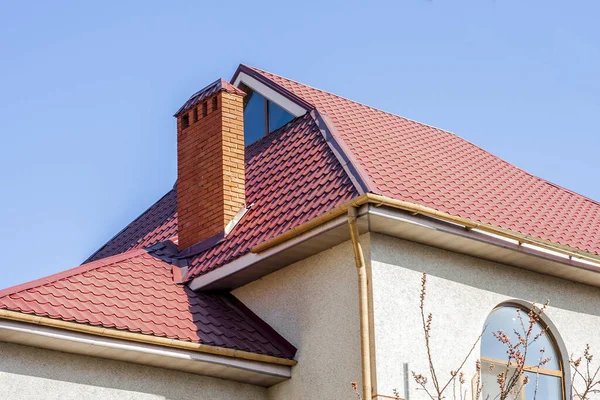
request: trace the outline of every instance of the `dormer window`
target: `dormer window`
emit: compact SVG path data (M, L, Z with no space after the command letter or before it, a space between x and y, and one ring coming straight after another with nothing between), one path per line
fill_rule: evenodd
M270 133L286 124L295 117L288 112L271 101L267 101L267 110L269 129L269 133Z
M288 122L292 120L294 116L273 102L267 99L263 96L249 88L244 88L246 95L244 99L244 126L245 144L246 146L256 141L284 125Z

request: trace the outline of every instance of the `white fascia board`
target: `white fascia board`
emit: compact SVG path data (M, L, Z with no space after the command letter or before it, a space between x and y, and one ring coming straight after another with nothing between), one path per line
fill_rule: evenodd
M476 241L500 247L513 251L556 262L570 267L583 268L587 265L595 267L595 270L589 272L598 273L600 269L600 264L587 260L569 256L538 246L523 243L506 237L475 229L468 230L459 225L440 220L430 217L425 218L420 215L411 215L405 211L384 207L370 207L369 214L375 215L395 221L418 226L470 239Z
M216 269L195 278L188 284L189 288L195 291L208 287L223 279L238 273L258 263L319 235L347 223L347 216L343 214L312 229L264 251L260 253L248 253ZM359 210L359 216L363 215L367 208L362 208L362 214Z
M527 243L522 243L515 239L512 239L474 228L472 230L481 234L489 236L509 243L516 244L524 248L527 248L541 253L545 253L553 256L559 258L570 260L572 259L577 261L583 263L597 267L600 267L600 264L593 261L587 259L574 256L570 256L566 254L551 250L545 247Z
M296 117L302 116L308 111L294 102L245 73L241 71L233 83L233 85L239 88L240 84L242 83L269 100L275 103L288 112Z
M255 384L265 382L267 386L291 378L291 367L263 362L223 356L219 355L165 347L98 336L16 321L6 320L0 320L0 341L10 342L54 350L144 364L156 366L169 365L170 369L194 372L203 375L214 376L213 371L218 370L221 378L247 382ZM236 371L240 371L244 378L236 378ZM135 361L145 359L146 362Z
M519 241L476 229L466 229L461 225L420 215L412 215L408 212L383 206L364 205L359 212L359 216L371 215L381 217L393 222L404 223L449 234L448 239L455 236L499 247L517 253L526 254L533 257L541 258L573 268L585 269L592 273L596 274L600 272L600 264L588 260L572 257L538 246L520 243ZM294 247L308 240L312 239L346 223L348 218L344 215L338 217L266 250L260 253L248 253L231 262L205 274L195 278L187 285L193 290L202 290L254 266L278 254L288 250L293 251Z

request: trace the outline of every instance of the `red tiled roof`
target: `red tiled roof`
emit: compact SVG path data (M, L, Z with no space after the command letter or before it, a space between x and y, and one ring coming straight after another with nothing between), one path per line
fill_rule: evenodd
M327 144L310 115L305 114L246 148L246 178L247 204L252 206L225 241L190 259L188 279L210 271L248 252L251 248L334 208L358 195L357 191ZM126 250L147 247L164 240L176 240L176 191L172 190L119 234L112 239L89 259L94 260Z
M283 127L254 143L246 148L246 190L247 204L253 205L224 242L202 253L191 260L188 278L203 274L220 266L246 253L253 247L316 217L359 195L339 162L331 151L310 114L295 119Z
M172 190L90 257L87 263L77 268L41 280L0 291L0 308L70 321L126 330L288 358L294 357L295 349L230 295L198 293L174 283L170 264L141 249L169 239L175 240L177 231L176 192ZM249 251L251 247L303 223L349 200L358 194L311 117L307 113L246 148L246 171L247 203L253 205L225 241L190 259L190 275L197 275L213 269Z
M325 116L335 130L335 140L364 180L360 189L423 205L454 215L489 224L592 253L600 254L600 204L529 174L451 133L378 110L260 70L244 67L282 93ZM172 190L88 259L88 263L69 271L31 283L0 291L0 308L85 323L289 358L296 350L229 295L198 293L174 284L170 263L143 249L169 239L175 240L177 231L176 192ZM248 252L251 248L314 218L350 200L359 194L318 128L312 116L307 113L246 148L246 179L247 201L251 208L225 239L190 259L189 279L215 269ZM208 91L225 85L219 80L192 97L197 101Z
M600 254L600 207L599 203L530 174L451 133L370 107L296 82L270 73L253 68L255 72L328 115L351 155L370 178L374 185L371 190L385 196L426 206L457 216L492 225L595 254Z
M595 254L600 254L600 204L582 196L527 173L452 133L381 111L252 67L253 72L274 84L282 91L327 115L353 162L369 177L370 191L393 198L427 206L454 215L493 225ZM188 279L205 273L247 252L252 247L292 228L348 200L357 194L309 117L304 116L248 148L246 153L248 203L256 203L225 241L194 258ZM124 249L142 247L165 239L176 233L176 216L174 210L166 223L157 223L143 215L101 250L93 259ZM310 177L303 176L310 160L292 158L280 163L278 158L284 154L290 157L287 146L294 150L293 154L305 157L309 154L329 166L327 171L314 171ZM148 238L144 235L132 235L133 240L123 233L138 225L145 226L145 230L167 233ZM310 138L319 146L293 147L299 137ZM323 193L331 204L309 203L313 199L323 199ZM340 185L334 190L317 182L327 181ZM303 135L298 129L310 131L311 135ZM307 182L313 183L313 192L308 189ZM276 200L266 204L265 198Z
M46 317L170 338L285 358L293 358L296 349L274 332L229 294L217 294L197 293L184 286L173 284L172 265L143 250L134 250L122 254L86 264L49 277L0 291L0 308Z
M177 235L177 200L176 191L173 189L164 196L137 218L102 247L89 257L84 263L98 260L125 252L130 250L146 248L169 239L174 239Z

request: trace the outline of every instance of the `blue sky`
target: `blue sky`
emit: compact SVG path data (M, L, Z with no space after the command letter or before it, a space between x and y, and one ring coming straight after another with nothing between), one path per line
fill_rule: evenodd
M505 0L408 0L361 2L345 1L260 2L178 1L78 2L0 2L0 184L0 240L4 248L0 271L0 287L6 287L74 267L171 188L176 178L174 113L190 94L219 77L230 78L240 61L385 110L452 131L526 170L600 201L599 175L600 53L599 1Z

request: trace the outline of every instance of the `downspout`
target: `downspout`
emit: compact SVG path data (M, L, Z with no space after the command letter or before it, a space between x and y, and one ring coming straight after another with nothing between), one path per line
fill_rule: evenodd
M359 233L356 225L357 213L357 208L351 205L348 209L348 222L355 261L358 274L359 294L360 333L361 341L362 390L362 396L363 400L370 400L372 397L371 364L369 328L368 288L367 274L363 251L359 241Z

